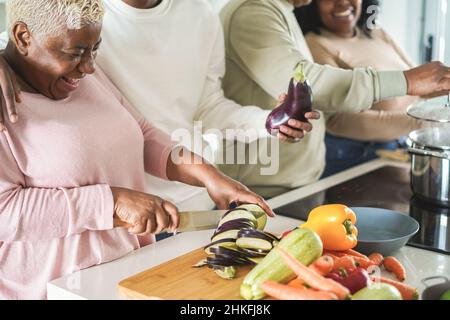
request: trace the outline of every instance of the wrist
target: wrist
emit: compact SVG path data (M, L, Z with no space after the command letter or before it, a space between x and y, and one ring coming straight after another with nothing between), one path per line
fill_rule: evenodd
M207 164L203 174L200 179L203 186L207 189L213 188L214 186L215 185L222 181L226 179L226 176L219 171L218 169L213 166L209 164Z

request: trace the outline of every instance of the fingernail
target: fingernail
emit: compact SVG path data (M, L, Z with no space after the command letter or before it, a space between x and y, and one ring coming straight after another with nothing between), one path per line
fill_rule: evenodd
M0 132L4 132L6 128L1 124L0 125Z
M16 114L11 114L10 116L10 120L12 123L16 123L18 120L18 115Z

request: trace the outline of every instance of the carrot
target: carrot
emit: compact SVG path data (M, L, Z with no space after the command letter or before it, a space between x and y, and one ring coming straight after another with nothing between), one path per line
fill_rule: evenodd
M323 276L327 275L333 270L334 262L333 258L327 255L324 255L316 260L313 264L308 267L312 269Z
M272 281L267 281L263 283L262 282L261 287L267 295L276 299L281 300L337 300L337 296L330 292L316 291L308 289L299 289L285 285Z
M369 268L371 266L375 265L375 262L370 261L372 260L357 257L353 257L357 265L358 266L365 269Z
M332 270L333 269L334 261L332 257L326 255L317 259L314 263L309 266L309 268L315 271L319 274L323 276L325 276L329 274ZM297 278L293 280L287 285L291 286L304 289L305 288L305 283L302 279L298 278Z
M299 289L306 289L304 281L298 278L296 278L288 283L288 286L293 287Z
M342 269L346 270L352 268L357 268L354 257L348 256L344 256L342 257L338 257L334 262L333 268L333 272L338 272Z
M291 269L296 273L299 278L303 280L311 287L318 290L323 291L327 291L335 294L340 299L346 299L350 294L349 290L340 284L331 279L325 278L315 271L307 267L293 257L285 250L278 246L277 249L282 257Z
M368 260L371 259L365 255L358 252L354 250L350 249L345 251L344 252L344 253L351 256L357 257Z
M369 258L375 265L380 266L382 265L384 258L380 253L374 253L370 255Z
M345 253L340 251L324 250L324 254L336 257L342 257L346 255Z
M404 301L405 300L418 300L419 296L417 289L416 289L405 284L394 280L383 278L381 278L371 277L371 280L375 282L379 281L383 283L389 284L397 288L401 294Z
M399 281L404 281L406 277L406 271L402 264L394 257L391 256L384 258L383 264L387 271L392 272L396 276Z

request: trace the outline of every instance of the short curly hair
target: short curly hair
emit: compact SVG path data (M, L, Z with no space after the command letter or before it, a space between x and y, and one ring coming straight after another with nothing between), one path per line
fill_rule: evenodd
M317 4L317 0L313 0L309 6L300 7L295 9L295 14L298 22L302 30L305 35L310 32L313 32L320 35L320 28L322 27L322 23L320 17ZM365 35L371 38L371 34L373 27L372 25L369 25L371 21L376 21L376 18L378 18L379 8L381 4L381 0L362 0L362 11L361 16L357 23L358 27L362 30ZM378 7L378 10L373 11L372 8L374 6Z
M102 0L8 0L6 5L8 34L10 34L15 23L20 21L26 24L31 33L35 36L53 36L58 35L63 31L65 27L71 30L80 29L85 26L102 22L104 14L104 9Z

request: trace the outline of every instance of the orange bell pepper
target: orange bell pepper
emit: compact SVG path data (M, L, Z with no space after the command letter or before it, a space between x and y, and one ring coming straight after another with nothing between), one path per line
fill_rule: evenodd
M358 231L355 225L356 223L356 214L351 209L344 205L334 204L336 205L326 205L313 209L309 215L307 222L300 227L309 229L317 233L322 240L324 249L336 251L344 251L354 248L357 244L357 239Z

